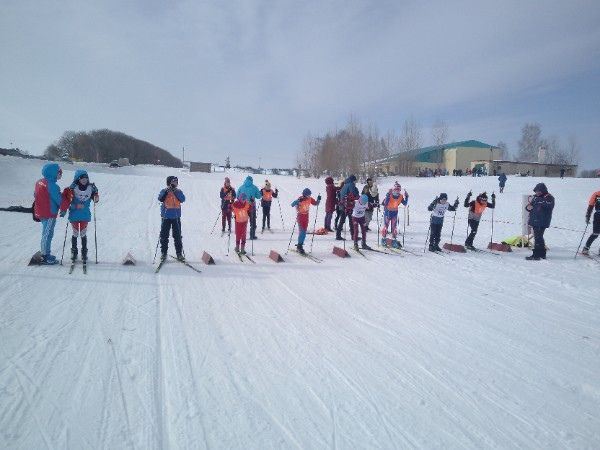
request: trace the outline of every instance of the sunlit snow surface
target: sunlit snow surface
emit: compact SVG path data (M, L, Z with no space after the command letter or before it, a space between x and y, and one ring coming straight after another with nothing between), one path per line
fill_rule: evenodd
M584 257L572 258L582 235L587 198L600 187L598 180L521 178L509 177L505 193L498 196L494 241L520 233L521 197L543 180L557 200L552 225L547 234L548 261L526 262L527 249L497 256L482 253L412 256L356 255L344 260L332 255L333 236L316 236L313 253L324 260L320 265L290 253L280 265L266 258L271 249L285 253L295 215L289 204L306 187L324 195L324 180L269 176L273 186L279 188L285 232L276 201L271 209L273 233L259 234L253 248L257 264L241 263L233 251L227 256L227 237L209 233L217 217L223 174L191 174L172 169L151 167L109 168L85 164L102 197L97 209L98 265L94 264L93 224L90 228L90 262L87 276L78 268L69 276L68 266L28 267L26 263L39 246L40 226L29 215L0 211L0 448L140 448L346 448L600 448L600 264ZM466 193L497 190L496 178L447 177L435 179L397 178L410 195L410 222L405 238L407 249L422 254L428 223L427 205L438 192L447 192L451 200ZM160 223L157 195L169 174L178 175L187 200L183 205L183 240L187 259L204 271L200 275L173 260L155 276L152 264ZM29 205L42 162L0 157L0 206ZM463 244L466 234L466 208L459 207L453 241ZM60 257L67 221L59 218L52 251ZM490 238L491 222L483 221L474 245L484 249ZM61 188L71 182L76 165L65 165ZM441 242L450 241L452 214L447 215ZM119 265L127 251L138 259L137 267ZM216 259L216 266L204 266L199 259L206 250ZM238 187L247 174L231 172L232 185ZM379 180L383 194L395 179ZM376 234L368 233L369 244L376 246ZM318 226L322 226L324 207L319 208ZM266 177L255 176L259 188Z

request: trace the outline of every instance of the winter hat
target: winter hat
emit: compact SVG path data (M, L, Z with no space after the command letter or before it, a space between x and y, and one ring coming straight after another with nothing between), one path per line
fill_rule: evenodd
M547 194L548 192L548 190L545 184L543 183L539 183L534 187L533 191L536 192L538 191L542 193L543 194Z
M363 204L363 205L368 203L368 196L366 194L362 194L360 197L360 203Z
M309 188L305 188L302 192L302 195L306 197L310 196L312 193L310 189Z
M366 179L366 183L370 182L368 181L373 181L373 179L369 177L369 178Z
M177 180L179 179L175 176L169 176L166 178L166 182L167 186L169 186L173 180L179 181Z
M348 179L350 182L355 183L357 179L355 175L350 175Z
M488 193L484 192L480 194L479 194L477 198L481 200L485 199L486 201L488 198L487 194Z
M445 199L447 200L448 199L448 195L445 193L440 193L440 195L438 197L440 200Z
M325 179L325 183L328 185L334 184L333 183L334 181L332 177L328 177Z
M230 180L229 177L225 177L224 181L226 185L227 184L230 184Z
M270 189L271 187L271 185L269 181L267 180L265 180L265 187L266 189Z

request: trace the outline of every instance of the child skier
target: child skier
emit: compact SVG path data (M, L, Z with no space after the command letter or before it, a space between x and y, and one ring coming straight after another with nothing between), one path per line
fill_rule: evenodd
M72 261L76 260L78 255L77 238L81 236L81 258L83 262L87 262L87 255L88 251L87 244L87 227L91 219L90 203L93 200L96 204L99 200L99 193L94 183L90 183L88 173L84 170L79 169L75 173L73 183L63 191L63 210L68 208L69 214L68 219L72 226L72 236L71 257ZM61 212L61 216L64 216L64 212Z
M297 220L299 231L298 242L296 245L298 253L304 254L305 252L303 247L309 223L309 213L310 205L319 205L321 198L320 194L316 200L311 197L312 193L310 189L306 188L302 191L302 195L291 204L292 207L296 207L297 213Z
M278 188L272 191L270 182L267 180L265 180L265 184L260 192L261 196L262 218L262 231L264 232L266 224L268 230L270 230L270 211L271 207L272 199L278 197Z
M231 206L235 199L236 194L235 189L231 185L229 177L225 177L224 184L220 191L221 205L222 227L222 233L225 233L226 222L228 226L228 231L231 232L231 225L232 211Z
M456 199L453 205L451 205L447 202L448 197L446 193L440 193L440 195L434 199L427 209L432 212L430 222L430 236L429 251L433 252L442 250L439 246L441 235L441 231L443 226L444 216L447 210L451 211L455 211L459 204L459 198Z
M405 191L403 196L401 190L401 185L396 181L393 188L389 190L383 202L384 210L384 224L381 230L382 242L383 247L387 246L387 240L386 238L389 226L391 230L393 240L392 247L399 248L401 247L400 243L396 240L397 234L397 222L399 206L401 204L406 206L408 202L408 195Z
M42 226L41 249L40 248L41 256L40 264L57 264L56 257L51 254L51 246L57 215L61 206L62 198L60 189L56 182L62 177L62 171L57 163L47 163L42 169L43 178L37 181L35 185L34 196L34 216L41 222Z
M241 254L245 254L245 248L247 228L249 217L249 212L251 208L251 204L246 199L246 194L240 193L237 200L232 205L233 212L235 219L235 236L236 240L235 249L236 253Z
M473 192L469 191L464 202L464 207L469 208L468 219L468 226L470 227L471 231L465 242L465 248L472 250L477 250L473 245L473 242L477 232L481 217L486 208L495 208L495 194L493 193L491 197L492 199L492 203L488 204L487 192L480 193L474 201L470 201Z
M360 226L362 239L362 248L368 250L372 250L366 243L366 220L365 215L369 205L369 199L366 194L362 194L359 199L355 200L352 212L352 220L353 224L352 235L354 243L354 249L358 251L359 250L358 243L358 232Z
M582 251L582 254L589 255L589 250L592 244L600 233L600 191L596 191L591 196L588 204L588 208L586 214L586 223L589 225L592 211L595 207L595 211L593 221L593 229L592 233L589 237Z
M261 194L259 189L253 184L253 179L251 176L247 176L245 180L238 190L238 197L240 193L244 193L246 197L246 201L248 201L250 205L249 217L250 223L250 234L249 239L252 240L257 239L256 234L256 217L257 213L255 200L261 198Z
M161 255L161 261L165 260L167 256L170 230L172 229L173 238L175 243L176 257L179 261L184 261L181 233L181 205L185 200L185 195L178 187L178 178L174 176L168 176L166 180L167 187L159 192L158 199L161 203L161 216L162 220L160 233Z

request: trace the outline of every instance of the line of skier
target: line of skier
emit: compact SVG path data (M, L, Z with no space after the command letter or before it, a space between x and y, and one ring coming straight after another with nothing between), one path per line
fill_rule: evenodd
M402 248L398 238L398 216L400 205L408 207L409 195L397 182L390 188L381 203L377 184L369 177L360 194L356 185L356 177L351 175L336 187L332 176L325 179L326 192L324 230L336 233L335 240L346 240L342 235L348 225L355 248L372 249L367 243L367 235L375 211L383 207L383 225L379 230L383 246ZM95 184L90 182L88 173L84 170L76 170L72 183L61 192L57 182L62 176L62 171L57 163L47 163L42 170L42 178L36 182L33 207L34 219L42 223L41 254L40 264L53 264L57 262L55 256L51 254L51 244L58 214L62 217L69 213L68 219L72 226L71 257L74 261L78 256L78 238L81 238L81 257L84 262L88 259L87 230L91 217L90 204L99 202L99 193ZM220 191L220 209L222 233L232 232L232 220L234 221L235 251L244 255L249 224L249 240L257 239L257 203L259 199L262 210L262 231L271 229L271 206L273 199L278 199L279 193L267 179L261 189L254 185L253 178L248 176L236 192L227 176ZM159 192L158 199L161 204L161 227L159 241L161 249L161 261L167 257L169 238L172 233L177 260L185 260L181 235L181 205L186 199L178 184L177 176L169 176L166 180L167 186ZM534 193L527 207L529 214L529 225L533 230L535 244L532 255L525 259L536 260L547 258L543 232L550 226L555 200L543 182L534 186ZM431 213L428 237L430 252L441 251L439 244L446 211L456 211L460 203L458 198L450 205L447 193L440 193L427 207ZM472 201L470 191L465 198L463 206L468 208L468 234L464 247L475 251L473 244L481 218L486 209L496 207L496 197L493 193L489 204L486 191L481 193ZM290 204L296 209L296 223L299 229L296 246L298 252L305 253L304 244L308 230L310 206L319 206L322 196L312 197L311 189L305 188L300 196ZM594 211L592 232L582 250L582 254L589 254L590 247L600 233L600 190L591 195L586 213L586 224L590 223ZM334 211L336 215L333 229L332 222Z

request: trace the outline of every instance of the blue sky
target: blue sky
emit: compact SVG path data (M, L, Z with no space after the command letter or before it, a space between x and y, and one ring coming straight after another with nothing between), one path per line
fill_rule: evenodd
M304 136L342 126L351 114L383 131L394 128L398 134L405 119L412 115L422 125L425 144L430 144L430 127L437 117L448 123L451 140L477 139L493 144L503 139L514 154L524 122L540 122L544 136L557 135L563 142L573 133L581 145L581 167L600 167L600 131L600 3L592 1L383 1L289 2L239 1L217 2L177 1L100 1L89 4L67 0L55 3L24 0L3 0L0 21L0 148L13 144L38 155L66 130L115 129L154 143L179 155L183 145L190 160L221 162L230 154L233 163L273 166L292 166Z

